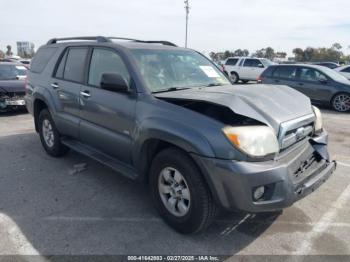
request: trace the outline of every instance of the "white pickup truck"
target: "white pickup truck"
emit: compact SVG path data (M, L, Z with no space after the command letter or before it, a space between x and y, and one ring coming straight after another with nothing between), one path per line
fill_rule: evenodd
M263 58L239 57L229 57L224 61L223 66L223 70L225 74L229 76L232 83L237 83L240 79L244 84L251 80L256 81L257 79L268 66L275 64L271 61L267 59Z

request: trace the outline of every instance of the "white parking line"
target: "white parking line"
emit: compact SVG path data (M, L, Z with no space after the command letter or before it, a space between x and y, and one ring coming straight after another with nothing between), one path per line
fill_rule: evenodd
M350 185L348 185L335 202L328 212L325 213L317 223L313 227L311 232L306 235L304 240L301 244L299 248L292 254L297 255L308 255L312 249L312 245L314 240L323 233L327 231L332 224L332 222L336 217L339 209L343 209L347 205L350 198Z
M337 161L337 164L342 166L349 167L350 167L350 164L345 163L343 162Z
M16 255L36 255L34 256L40 255L38 251L33 247L21 230L17 224L8 216L6 214L0 213L0 225L4 227L7 232L6 237L8 239L7 244L8 245L7 249L10 253L12 248L13 249ZM33 261L45 261L43 258L38 256L38 257L33 258ZM2 253L2 255L13 255L12 253L6 254L7 253ZM30 257L28 261L31 261Z

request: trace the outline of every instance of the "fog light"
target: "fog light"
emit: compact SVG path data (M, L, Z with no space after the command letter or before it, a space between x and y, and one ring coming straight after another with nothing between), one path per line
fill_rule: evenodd
M254 201L256 201L262 198L265 192L265 187L263 186L259 186L261 187L258 187L254 190L253 195Z

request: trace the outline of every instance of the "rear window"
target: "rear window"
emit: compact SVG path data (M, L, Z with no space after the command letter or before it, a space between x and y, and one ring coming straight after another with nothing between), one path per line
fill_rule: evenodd
M225 65L232 65L232 66L237 64L238 60L239 59L233 58L235 59L229 59L227 60Z
M281 67L277 67L276 69L273 73L273 77L279 78L292 79L296 77L296 67L290 66L279 66Z
M37 73L41 73L52 57L55 53L57 49L56 47L47 47L45 48L40 48L34 57L31 64L31 72Z

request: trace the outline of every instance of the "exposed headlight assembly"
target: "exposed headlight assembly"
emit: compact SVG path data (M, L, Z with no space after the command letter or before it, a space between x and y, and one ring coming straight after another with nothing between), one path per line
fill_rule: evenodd
M323 125L322 115L320 110L317 107L313 106L313 110L315 114L316 118L314 127L315 131L315 132L319 132L322 131Z
M277 138L272 128L267 126L247 126L237 127L227 126L222 129L223 132L228 139L235 147L251 156L256 157L261 157L279 152L279 146Z

